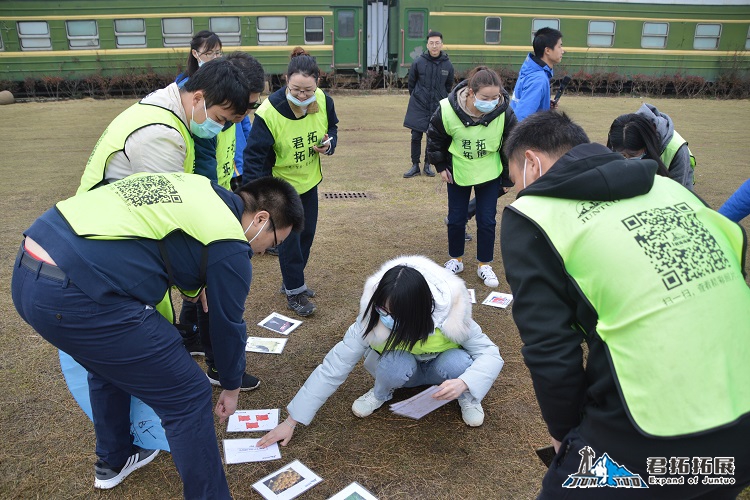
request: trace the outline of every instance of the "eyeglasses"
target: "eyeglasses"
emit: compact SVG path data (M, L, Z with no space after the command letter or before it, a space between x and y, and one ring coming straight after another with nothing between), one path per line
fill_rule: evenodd
M199 53L199 57L200 55L204 55L210 58L215 58L222 57L224 53L220 50L210 50L205 52Z
M261 105L263 101L263 100L259 98L257 101L253 102L248 104L248 110L254 110L258 109Z
M377 313L381 316L389 316L390 314L387 310L379 306L375 306L374 308L376 313Z
M442 45L442 42L438 41L439 42L428 42L427 45L428 46L436 47Z
M276 230L276 228L272 218L271 217L269 213L269 221L270 221L274 236L274 247L277 247L278 245Z

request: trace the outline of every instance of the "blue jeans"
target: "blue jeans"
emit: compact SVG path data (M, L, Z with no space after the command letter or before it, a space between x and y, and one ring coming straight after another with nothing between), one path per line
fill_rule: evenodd
M446 380L458 378L473 362L470 356L465 350L457 348L442 352L436 357L427 361L418 361L414 355L405 351L389 351L380 357L375 374L374 394L377 399L385 401L390 400L395 389L403 387L415 387L425 385L438 385Z
M40 274L41 262L36 271L23 266L17 257L12 280L12 298L18 313L47 341L70 355L87 370L96 441L96 455L113 467L122 467L131 453L130 416L131 395L138 397L152 408L161 419L175 464L182 479L185 498L230 498L214 428L212 390L207 378L185 349L177 329L151 307L129 297L108 305L96 303L66 278L61 280Z
M488 263L494 259L494 248L498 191L501 187L502 180L498 178L475 186L460 186L454 183L447 183L448 201L448 253L451 258L463 257L465 248L465 233L468 216L468 205L473 187L476 199L477 247L477 261Z
M278 248L279 254L279 261L283 282L287 295L296 295L307 290L304 274L304 270L307 264L316 230L318 215L318 191L316 186L300 196L304 212L304 230L300 233L292 232Z

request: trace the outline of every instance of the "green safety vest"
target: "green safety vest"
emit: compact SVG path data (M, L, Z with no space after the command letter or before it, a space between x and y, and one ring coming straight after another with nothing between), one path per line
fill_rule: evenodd
M77 194L91 190L105 179L106 166L114 154L124 150L126 140L136 131L149 125L160 124L177 130L182 136L185 143L186 154L183 166L184 172L193 173L195 156L193 139L188 129L180 118L171 111L162 107L138 102L124 111L113 120L98 140L87 162Z
M460 345L449 340L442 332L439 328L435 328L434 332L430 334L426 340L418 343L411 349L407 351L414 355L433 354L441 353L450 349L460 348ZM386 343L384 343L371 347L376 351L381 354ZM396 347L397 350L406 350L402 348Z
M210 180L201 176L178 173L136 173L123 179L60 202L55 206L77 235L85 238L107 240L132 239L150 239L159 241L175 231L182 231L207 246L213 242L234 240L247 243L240 221L221 198L216 195ZM174 313L168 288L163 299L156 307L168 320L174 321ZM205 262L201 262L200 279L205 282ZM183 294L195 297L200 291L180 290ZM163 255L169 273L168 256Z
M504 113L497 117L486 126L481 125L467 126L461 121L450 104L447 98L440 100L443 125L447 134L453 139L448 150L452 154L453 178L455 183L461 186L469 186L476 185L499 178L503 170L499 151L502 144L505 117Z
M619 391L631 420L641 432L649 436L668 437L695 434L732 423L750 411L750 342L746 341L750 321L750 290L742 276L744 236L739 226L706 207L697 197L669 179L656 177L650 193L630 199L600 202L561 199L538 196L525 196L512 203L511 209L530 220L544 232L558 254L566 271L598 315L596 332L604 343Z
M682 145L686 145L687 141L678 133L674 130L672 138L664 150L661 155L661 160L669 171L672 162L677 152ZM688 151L690 158L690 166L694 171L696 164L696 159L688 147ZM693 184L695 184L694 173L693 175Z
M217 135L216 155L217 165L217 178L218 184L227 189L231 188L230 184L235 168L236 134L236 123L231 126Z
M325 94L318 88L315 93L319 111L295 120L284 117L271 105L270 98L263 102L255 114L262 117L275 140L273 147L276 157L276 161L273 170L273 175L289 182L299 194L304 194L321 182L322 178L320 155L313 149L328 131L328 123Z

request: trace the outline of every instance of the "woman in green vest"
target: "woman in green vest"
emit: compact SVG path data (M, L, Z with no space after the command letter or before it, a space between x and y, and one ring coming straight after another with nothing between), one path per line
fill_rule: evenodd
M272 175L286 180L294 186L302 199L305 212L304 231L289 238L278 250L279 260L283 282L281 292L286 294L288 308L303 317L313 314L317 307L308 299L315 294L306 284L304 271L307 264L316 230L318 211L317 185L322 181L321 154L333 155L337 142L337 119L332 98L317 87L320 71L314 58L297 46L292 54L287 73L287 85L272 94L257 110L244 155L243 183L259 178Z
M425 256L412 255L395 258L387 262L366 281L357 319L348 329L342 341L335 345L307 380L287 407L289 417L261 440L258 445L264 447L279 441L285 446L291 438L297 422L308 426L318 410L346 379L360 360L364 358L364 367L375 378L374 387L352 403L352 412L361 419L370 415L392 397L394 389L436 384L440 389L431 397L446 401L457 400L465 423L473 427L481 425L485 419L481 402L500 373L503 363L498 348L471 317L471 303L465 282Z
M500 150L504 139L518 121L509 105L510 100L497 73L485 67L477 67L470 74L468 79L458 84L446 99L441 100L440 105L431 120L427 135L427 153L430 161L447 184L448 200L448 251L450 259L444 265L453 273L461 273L464 267L465 231L468 218L468 206L473 188L476 199L477 245L477 273L487 287L497 287L499 282L490 264L494 257L495 231L498 193L502 186L501 176L507 177L507 161Z

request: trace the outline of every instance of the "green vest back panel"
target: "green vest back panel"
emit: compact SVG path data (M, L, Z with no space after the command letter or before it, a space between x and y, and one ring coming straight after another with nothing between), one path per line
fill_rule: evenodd
M503 171L499 150L502 144L505 117L504 112L487 125L465 126L458 117L449 102L447 98L440 101L443 125L447 134L453 138L448 151L452 154L453 178L456 183L461 186L477 185L498 178Z
M435 328L434 332L423 342L419 342L411 349L407 351L414 355L433 354L440 353L449 350L449 349L460 348L461 346L449 340L442 332L439 328ZM371 347L379 353L382 353L385 343L375 346Z
M269 99L265 101L255 113L263 118L272 134L275 142L273 148L276 155L276 162L273 168L273 175L288 181L296 189L299 194L303 194L317 185L322 179L320 156L313 148L324 136L328 130L328 124L325 95L322 90L316 89L315 93L319 111L297 120L292 120L282 116L271 104Z
M678 133L674 130L672 138L661 155L661 160L669 171L672 162L677 152L682 145L688 142ZM688 151L690 158L690 166L694 171L696 164L696 159L688 147ZM693 177L693 185L695 181Z
M605 344L619 389L630 418L641 432L649 436L667 437L693 434L726 425L750 412L750 339L750 291L742 276L744 235L738 226L704 206L698 198L670 179L657 177L649 194L630 199L605 202L567 200L525 195L510 206L543 230L558 253L566 270L599 316L596 331Z
M230 183L234 173L235 167L234 161L236 148L236 129L237 125L233 124L232 126L218 134L217 137L216 158L217 162L217 183L226 189L230 189Z
M124 150L126 140L134 132L146 126L160 124L176 129L182 135L186 148L186 155L183 165L184 172L193 173L195 156L193 139L185 124L172 112L159 106L137 103L124 111L112 121L97 142L88 160L77 194L88 191L104 180L106 168L113 154Z

